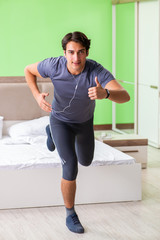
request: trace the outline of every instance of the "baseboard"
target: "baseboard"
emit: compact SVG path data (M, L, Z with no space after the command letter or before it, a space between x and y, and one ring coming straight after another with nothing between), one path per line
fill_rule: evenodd
M128 124L124 123L126 124L116 124L116 128L121 129L134 129L134 123L126 123Z
M94 130L112 130L112 124L105 124L103 125L94 125Z
M112 124L104 124L102 125L94 125L94 130L112 130ZM129 123L125 124L116 124L116 128L121 129L134 129L134 123Z

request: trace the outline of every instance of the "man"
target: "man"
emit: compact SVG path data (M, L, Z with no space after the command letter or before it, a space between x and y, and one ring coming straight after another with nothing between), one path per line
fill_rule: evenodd
M86 36L86 35L80 32L74 32L72 33L68 33L62 40L62 45L64 52L64 56L53 58L48 58L41 62L39 62L29 65L25 69L25 74L26 80L39 106L45 111L50 112L50 129L47 127L48 141L48 148L52 151L56 147L62 163L63 174L61 182L61 189L66 209L66 225L70 231L78 233L83 233L84 229L79 220L74 208L74 204L76 189L76 179L78 171L78 162L84 166L89 166L92 162L94 151L93 115L95 106L95 99L103 99L107 98L112 101L119 103L129 102L130 98L126 90L116 81L111 73L95 61L86 59L89 53L90 41ZM36 76L45 78L49 76L54 86L54 98L51 106L45 99L48 93L40 93L36 83Z

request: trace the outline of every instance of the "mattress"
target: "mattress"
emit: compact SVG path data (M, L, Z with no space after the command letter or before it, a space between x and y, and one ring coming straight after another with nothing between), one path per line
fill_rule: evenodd
M28 139L28 142L23 144L17 143L13 143L9 137L5 137L0 140L0 169L4 168L15 169L41 168L42 167L61 167L61 161L58 154L57 150L51 152L47 149L46 144L46 136L39 136L38 140L33 138ZM97 140L95 140L95 149L93 161L91 166L115 165L126 164L135 164L135 159L128 155L112 147Z

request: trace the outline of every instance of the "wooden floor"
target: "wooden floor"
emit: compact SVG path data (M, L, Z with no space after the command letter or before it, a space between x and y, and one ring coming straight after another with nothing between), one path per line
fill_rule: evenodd
M0 210L0 240L74 240L78 239L87 240L160 240L160 150L150 147L148 148L148 168L142 170L142 176L143 200L139 202L110 203L104 204L83 205L75 206L80 219L84 226L86 231L84 234L80 235L69 232L65 225L65 212L64 207L56 207L36 208L24 209L4 210Z

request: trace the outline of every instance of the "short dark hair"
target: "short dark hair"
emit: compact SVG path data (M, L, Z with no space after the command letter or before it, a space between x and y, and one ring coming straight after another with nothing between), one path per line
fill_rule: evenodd
M88 51L90 47L90 44L91 40L87 38L87 37L84 33L76 31L77 32L74 32L66 34L62 40L62 46L63 50L66 50L66 46L68 42L72 41L80 43L86 48L86 51Z

